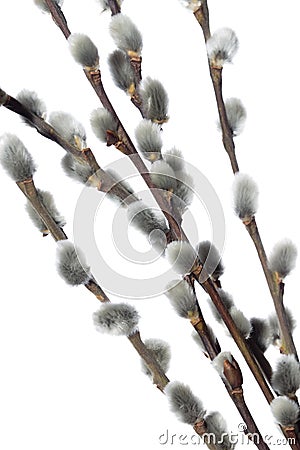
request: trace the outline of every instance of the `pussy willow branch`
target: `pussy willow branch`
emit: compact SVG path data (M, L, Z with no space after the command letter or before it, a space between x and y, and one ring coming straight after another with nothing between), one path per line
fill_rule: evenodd
M169 203L159 190L157 190L152 182L150 175L147 168L136 149L132 141L125 128L121 122L117 114L106 93L102 83L100 70L90 70L84 69L84 72L100 100L103 106L107 109L118 124L118 130L121 140L132 156L133 156L132 161L139 172L150 189L153 196L166 218L170 226L170 229L175 239L179 240L186 239L185 235L179 224L177 223L172 214ZM55 23L62 32L66 39L71 35L71 32L67 25L67 21L59 6L51 0L46 0L53 19Z
M94 173L92 183L98 190L106 193L111 192L127 204L128 204L137 199L123 186L115 182L108 173L105 172L98 164L90 148L86 148L81 151L76 147L70 144L65 140L55 130L52 126L29 110L17 100L0 89L0 104L11 111L27 119L34 126L38 133L61 146L65 150L77 158L82 160L89 165L91 169Z
M247 342L251 351L255 357L265 376L269 383L271 384L271 380L273 372L272 368L269 362L262 351L259 347L255 341L255 340L250 337L250 338L247 339Z
M59 241L69 239L62 229L58 226L40 200L32 178L18 183L17 184L47 227L55 241ZM153 382L162 392L169 381L169 380L157 362L151 351L148 350L142 340L138 331L128 337L128 339L143 360L153 376ZM98 300L106 303L110 301L105 293L93 278L84 286L94 294Z
M144 180L150 189L154 197L168 221L173 235L173 239L182 240L188 240L184 232L181 227L172 216L168 202L155 188L145 165L134 146L107 96L102 83L100 71L91 72L84 70L85 73L104 107L110 112L117 122L122 133L122 137L125 144L136 158L134 161L135 166L141 174ZM260 368L253 357L243 337L240 333L227 310L224 306L220 297L211 280L200 283L211 297L225 323L242 353L261 389L269 402L273 399L273 395L265 380ZM61 30L66 38L70 37L71 31L66 26L67 20L60 18L63 14L57 4L53 4L52 0L46 0L48 6L52 6L50 10L55 23ZM199 273L203 267L199 264Z
M291 331L288 327L288 324L282 297L273 275L269 269L267 258L255 219L249 224L245 225L255 245L267 282L273 301L276 312L278 317L282 341L282 352L290 354L294 354L297 360L299 360L296 348L293 339ZM235 152L235 146L233 138L233 134L228 122L222 91L222 69L213 67L210 61L208 61L211 77L215 93L222 133L223 145L229 156L233 173L239 172L239 168ZM194 14L202 29L205 42L211 37L209 18L209 12L207 4L207 0L203 0L201 6Z
M109 5L112 15L112 16L117 14L121 12L121 8L117 0L108 0Z

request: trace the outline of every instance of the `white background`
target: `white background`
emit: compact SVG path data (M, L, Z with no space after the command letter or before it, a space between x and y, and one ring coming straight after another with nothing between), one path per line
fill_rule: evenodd
M1 449L10 450L24 448L49 450L117 448L139 449L180 448L179 434L192 434L192 428L178 422L169 410L167 401L140 371L138 358L126 339L101 335L95 331L91 316L99 304L85 289L68 287L57 275L55 265L55 245L51 237L42 238L26 216L22 194L1 169L0 185L1 199L0 243L1 247L1 303L0 324L1 354L0 391ZM212 30L224 26L234 28L240 40L240 49L233 64L224 69L224 96L239 96L247 108L248 118L244 133L236 139L238 158L241 170L252 175L260 186L260 206L257 219L268 254L276 240L289 236L300 248L299 221L299 61L298 1L266 0L262 2L209 0ZM217 113L209 75L201 30L194 17L175 0L125 0L123 10L137 25L144 35L143 74L162 80L170 96L170 120L163 131L165 148L175 145L182 149L187 160L204 173L213 185L223 205L226 219L225 272L222 282L247 317L266 317L272 310L272 304L253 246L242 225L234 215L231 205L232 172L215 125ZM30 0L11 0L2 5L0 35L1 61L1 88L14 97L22 88L35 89L45 101L49 111L62 110L70 112L86 126L89 143L102 167L119 157L116 151L97 142L89 127L89 113L100 104L79 67L73 62L64 39L47 14L43 15ZM162 296L155 299L135 301L141 316L140 329L143 337L158 337L168 341L172 348L172 361L168 377L187 382L209 410L218 410L224 415L231 431L237 433L240 419L217 376L190 337L191 327L175 315L166 298ZM5 132L17 133L39 164L35 180L38 187L51 190L68 223L64 230L72 237L73 214L82 186L65 177L60 167L63 150L21 123L20 118L2 107L0 113L0 136ZM99 47L104 83L112 101L132 136L140 117L126 96L112 84L106 62L107 56L114 47L108 32L110 14L100 14L99 5L92 0L73 2L65 0L64 9L71 31L87 33ZM245 376L245 395L263 434L280 437L264 399L247 370L235 345L213 321L203 292L198 291L205 315L213 326L224 350L231 350L241 365ZM126 261L114 260L111 227L115 206L106 202L96 218L95 233L99 246L115 270L133 271ZM297 317L299 312L298 267L286 283L286 303ZM200 203L196 202L192 209L201 240L210 238L210 224ZM160 445L158 437L167 431L176 435L173 444ZM135 268L141 277L149 278L152 267ZM271 348L267 354L273 363L278 353ZM299 343L299 331L295 332L295 342ZM135 245L143 246L142 241L136 240Z

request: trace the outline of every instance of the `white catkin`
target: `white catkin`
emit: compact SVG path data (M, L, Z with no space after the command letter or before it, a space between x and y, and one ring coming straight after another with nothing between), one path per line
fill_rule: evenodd
M67 240L63 241L59 241L57 244L57 269L59 274L64 280L68 284L73 286L77 286L83 284L87 284L91 278L90 269L86 262L84 255L80 249L76 248L72 242Z
M217 248L209 241L202 241L197 245L196 250L199 256L199 258L205 269L211 277L215 280L219 279L223 275L224 271L224 266L222 262L220 254Z
M297 403L285 396L281 396L274 399L270 405L272 414L277 422L284 427L291 426L295 425L299 417L299 407Z
M141 53L143 45L142 36L140 32L136 26L129 17L121 13L120 13L113 16L111 20L110 27L110 33L117 47L122 50L126 52L133 52L139 54Z
M82 124L70 114L62 111L55 111L50 114L49 121L51 125L57 132L65 140L70 144L77 147L80 150L86 148L86 133L84 128Z
M232 354L229 352L220 352L212 361L212 365L221 377L224 377L224 364L227 359L231 364L232 362Z
M45 0L34 0L35 5L40 8L43 12L49 13L50 12L47 4ZM53 0L53 3L56 3L60 8L63 4L63 1L65 0Z
M69 47L71 54L76 62L85 68L97 68L99 64L99 58L98 49L92 41L87 35L79 33L75 33L70 35L68 39Z
M16 97L16 99L32 113L43 119L47 118L46 117L47 111L45 103L40 99L35 91L31 91L26 89L24 89L18 93ZM28 125L32 127L33 127L32 123L27 119L24 117L22 117L22 121Z
M197 264L197 256L192 246L188 242L180 241L176 241L169 243L166 249L166 256L174 271L179 274L184 275L190 273Z
M169 401L171 411L174 412L179 420L185 423L192 425L198 420L200 420L205 416L205 411L202 403L192 392L189 386L177 381L169 382L164 391Z
M116 50L111 54L109 55L108 62L109 67L113 80L117 87L126 92L130 94L132 90L135 90L136 81L136 77L132 67L130 63L130 59L126 53L120 50Z
M53 196L50 192L37 189L38 196L40 200L45 207L52 218L60 228L66 225L65 219L59 212L55 204ZM41 233L48 234L47 226L45 224L42 220L39 215L33 207L30 201L28 200L25 207L28 214L33 223L38 229Z
M167 290L165 294L168 298L177 314L181 317L188 319L192 317L198 316L198 310L196 298L192 288L187 281L183 280L172 280L167 286Z
M139 92L142 102L142 106L143 112L145 117L150 120L157 123L165 123L168 119L168 104L169 102L167 93L161 82L157 80L148 77L144 79L139 87Z
M221 299L223 304L229 312L230 308L234 306L234 302L232 296L228 293L222 289L218 289L218 293ZM211 299L212 298L208 298L208 301L211 308L212 313L217 321L220 323L222 322L222 318L214 304Z
M234 210L237 216L245 223L251 221L252 217L256 214L258 207L258 188L256 184L252 178L248 175L243 173L236 173L233 185L233 198Z
M172 200L176 205L179 210L183 213L192 202L194 194L194 181L192 176L184 171L176 171L175 173L177 180L177 184L174 190L174 195L172 196Z
M160 339L151 338L144 341L146 348L152 352L156 360L162 369L165 373L168 371L170 363L171 355L170 347L168 343ZM143 360L141 360L142 370L146 375L151 376L151 372Z
M102 142L107 143L107 131L117 132L118 124L109 111L104 108L98 108L93 110L91 114L90 121L91 127L96 137Z
M158 126L147 119L143 119L138 126L135 131L135 136L137 141L138 147L142 154L144 158L152 162L153 162L161 158L162 140L160 130Z
M36 170L36 166L32 157L22 142L17 136L12 134L6 133L0 139L0 162L3 167L9 176L16 182L24 181L28 179L31 179Z
M124 303L114 304L108 303L104 303L100 308L100 309L93 314L93 320L97 331L117 336L130 336L138 330L139 315L135 308L131 305Z
M300 366L293 355L283 355L278 359L275 370L273 372L271 382L273 388L278 394L283 395L292 395L296 393L300 386Z
M246 120L247 115L246 110L240 99L236 98L230 98L225 101L226 114L228 121L229 126L232 132L233 136L238 136L243 131ZM219 130L221 130L221 126L219 121L218 126Z
M166 162L162 160L154 161L151 167L151 179L155 186L159 189L170 191L175 191L177 184L175 173L170 165Z
M280 278L283 279L294 269L296 265L297 253L297 248L292 241L288 239L284 239L276 244L273 249L270 255L269 260L269 267L272 272L277 272Z
M206 44L208 57L212 65L216 67L223 67L224 63L230 63L235 55L238 49L239 43L236 35L234 31L228 28L222 28L218 30L208 39Z

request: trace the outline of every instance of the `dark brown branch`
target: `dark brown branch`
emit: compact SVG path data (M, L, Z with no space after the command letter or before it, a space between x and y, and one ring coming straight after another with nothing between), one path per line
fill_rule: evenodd
M269 383L271 383L271 379L273 371L271 366L264 354L255 341L255 340L250 337L247 341L250 348L250 349L255 357L265 376Z
M108 0L109 5L112 15L112 16L117 14L121 12L121 8L117 0Z
M289 326L283 302L283 283L278 284L275 274L271 272L268 266L268 260L255 219L254 217L251 222L245 225L246 228L256 248L267 282L273 301L279 324L281 334L282 348L283 353L294 354L296 359L299 360L297 352Z

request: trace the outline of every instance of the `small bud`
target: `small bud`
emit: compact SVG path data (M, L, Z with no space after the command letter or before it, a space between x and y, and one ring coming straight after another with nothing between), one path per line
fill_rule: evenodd
M235 55L238 49L239 43L236 35L232 29L226 28L221 28L214 33L206 42L207 52L211 65L217 68L222 68L225 63L230 63Z
M24 145L17 136L7 133L1 137L0 146L0 161L3 167L11 178L16 182L19 182L31 179L36 170L36 166L34 162L32 157Z
M162 140L159 127L155 124L153 124L150 120L144 119L140 123L136 129L135 134L139 150L140 150L144 158L152 162L159 160L161 157Z
M66 225L65 219L59 212L56 207L53 196L50 192L37 189L38 196L41 202L47 210L50 215L57 225L61 228ZM48 234L47 226L42 220L39 215L33 207L29 200L28 200L25 207L30 218L38 230L44 234Z
M236 326L240 332L242 336L246 339L250 336L251 330L251 324L249 320L244 315L241 310L239 310L234 306L232 306L229 311L230 314Z
M154 162L151 166L151 179L154 185L159 189L170 191L174 191L177 185L177 181L175 175L175 173L171 167L163 160L159 160Z
M91 176L92 176L94 172L91 168L84 160L77 158L68 152L61 161L62 167L67 176L81 183L86 184Z
M146 348L152 352L156 360L162 369L165 373L168 371L171 357L170 347L168 343L162 340L158 339L147 339L144 343ZM143 360L141 360L142 370L146 375L150 376L152 375L150 371L146 365Z
M164 153L163 155L163 159L171 166L175 173L178 172L182 173L185 169L185 162L182 153L179 149L175 148L172 148Z
M258 188L256 184L252 178L246 174L238 173L235 176L235 180L233 186L233 192L234 210L237 216L246 224L252 221L252 217L256 214L258 207Z
M101 308L93 314L93 318L96 329L101 332L107 333L111 335L122 336L129 336L135 333L138 329L139 316L138 313L134 307L130 305L125 303L114 304L106 303L101 306Z
M232 354L229 352L224 352L226 351L219 353L212 361L212 365L219 375L224 378L224 363L227 359L231 364L233 360Z
M179 274L184 275L192 272L198 265L197 256L192 246L188 242L180 241L174 241L167 245L166 252L166 256L174 271Z
M268 322L270 327L272 343L273 345L277 345L279 340L280 340L280 327L277 315L276 313L269 315ZM288 324L288 328L292 334L296 326L296 321L293 316L292 312L287 308L285 308L286 317Z
M251 330L250 337L258 346L262 352L265 352L269 346L271 342L271 329L267 320L258 318L251 318L250 320L251 326Z
M239 365L233 357L229 351L220 353L213 359L212 364L220 376L228 382L230 386L233 390L241 387L243 383L243 379L241 371Z
M142 101L142 105L144 116L148 119L156 123L163 123L168 121L168 104L169 102L167 93L160 81L152 79L149 77L145 78L139 88L139 93L141 97Z
M220 254L217 248L209 241L201 241L196 248L197 254L198 252L199 259L207 272L214 280L218 280L222 276L224 272L224 266L222 262Z
M165 393L169 401L171 411L175 413L179 420L185 423L192 425L197 421L203 418L205 414L205 411L202 403L192 392L189 386L177 381L173 381L168 384L165 389Z
M92 41L87 35L79 33L75 33L70 35L68 39L69 47L71 53L75 61L79 64L84 68L91 69L96 69L99 64L99 58L98 49Z
M230 98L226 100L225 105L226 113L229 125L233 136L238 136L243 131L247 115L246 110L242 103L240 99L236 98ZM221 130L220 122L218 122L218 129Z
M74 244L67 240L58 242L57 257L57 268L59 275L63 278L65 282L73 286L75 286L83 284L87 284L91 278L90 269L86 263L85 258L83 254L79 249L75 248Z
M179 281L178 280L174 280L167 284L167 290L165 294L167 296L176 312L179 316L185 318L190 319L194 317L198 317L198 310L197 301L194 293L192 288L187 281L183 280Z
M296 265L297 253L297 249L295 245L292 241L288 239L284 239L276 244L273 249L270 255L269 260L269 267L272 272L277 272L280 279L284 279L294 269Z
M205 421L208 435L214 437L214 440L211 442L222 443L216 446L216 448L224 450L234 450L235 444L232 439L228 430L226 422L222 416L219 412L212 412L205 416Z
M111 20L110 27L110 33L117 47L122 50L128 53L135 53L140 55L143 45L142 40L142 36L140 32L135 25L128 16L120 13L113 16Z
M34 0L35 5L40 8L43 12L49 13L50 12L47 4L45 0ZM56 3L60 8L63 4L63 0L53 0L53 3Z
M130 59L126 53L120 50L116 50L111 54L109 55L108 62L110 71L114 82L116 86L127 93L131 95L135 92L136 80L135 74L132 67L130 63Z
M273 372L271 383L273 388L278 394L287 396L294 395L300 386L300 366L293 355L282 355L277 362L276 368Z
M36 92L23 89L16 97L16 99L32 113L45 120L47 112L45 103L39 98ZM28 125L32 127L33 127L32 123L27 119L23 117L22 116L22 121Z
M49 122L51 125L61 137L65 140L71 145L75 146L80 150L86 148L86 133L84 128L82 124L75 119L71 114L60 111L50 113Z
M271 411L276 421L281 425L285 427L294 426L298 420L299 416L299 407L296 402L293 401L287 397L283 396L282 397L278 397L273 400L271 404Z
M221 289L217 289L219 290L217 291L221 299L223 304L228 311L234 306L234 302L232 296L228 293ZM219 313L211 299L210 298L208 299L211 309L212 313L217 321L220 323L222 323L222 318Z
M129 222L138 229L142 232L148 236L155 230L160 230L165 234L168 230L164 217L160 214L153 208L151 208L141 201L139 200L134 202L133 202L128 206L127 213Z
M116 132L118 128L118 124L112 116L110 112L104 108L96 108L91 114L90 121L92 130L98 139L102 142L107 143L107 131Z
M180 0L180 3L185 7L188 9L192 10L194 12L198 10L200 8L201 4L201 0Z

